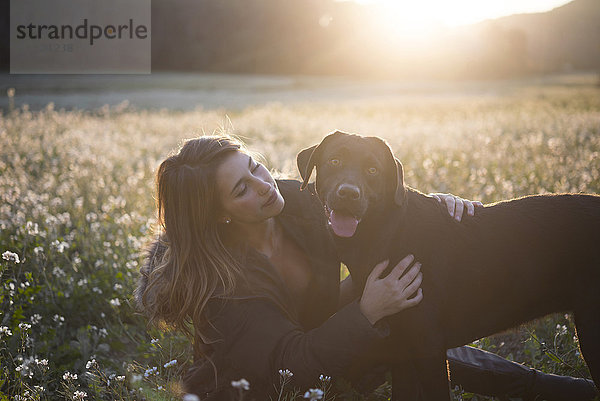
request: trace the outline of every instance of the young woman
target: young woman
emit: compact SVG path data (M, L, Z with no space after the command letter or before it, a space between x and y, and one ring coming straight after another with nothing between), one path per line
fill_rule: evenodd
M336 378L344 376L355 379L368 372L363 363L368 349L388 334L382 318L418 304L422 298L420 265L410 254L399 262L386 277L380 278L387 261L375 266L359 299L352 299L351 280L339 283L340 263L330 238L321 204L310 191L299 191L299 181L277 180L236 141L225 136L206 136L187 141L178 153L163 161L156 175L158 220L164 232L150 247L136 295L139 305L153 323L164 322L184 332L193 340L196 361L184 378L185 390L206 399L232 399L232 382L244 377L250 384L250 399L266 400L282 369L293 372L291 385L304 389L314 385L321 374ZM542 395L549 399L588 399L595 393L585 380L542 374L473 348L463 347L448 352L454 384L464 384L468 390L489 394ZM441 196L449 205L449 209L459 220L465 207L472 213L474 204L449 196ZM554 398L561 390L568 398Z

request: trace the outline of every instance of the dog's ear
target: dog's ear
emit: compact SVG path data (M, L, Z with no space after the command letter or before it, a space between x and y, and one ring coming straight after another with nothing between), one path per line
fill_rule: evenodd
M303 180L303 182L300 189L302 190L306 188L313 170L323 150L334 138L350 134L339 131L334 132L329 134L318 144L302 150L297 156L297 165L301 176Z
M395 203L399 206L401 206L404 204L406 196L406 189L404 184L403 171L403 167L401 163L398 159L394 157L395 162L396 166L396 188L394 198Z
M315 151L319 145L318 144L302 150L297 156L297 166L299 170L303 182L301 186L301 190L304 189L307 185L313 170L315 163L313 159L313 155Z

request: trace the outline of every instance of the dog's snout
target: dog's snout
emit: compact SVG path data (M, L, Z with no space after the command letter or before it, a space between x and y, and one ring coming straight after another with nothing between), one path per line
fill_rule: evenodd
M359 199L361 195L361 191L360 190L357 186L349 184L342 184L338 187L337 192L337 196L342 199L353 200L357 200Z

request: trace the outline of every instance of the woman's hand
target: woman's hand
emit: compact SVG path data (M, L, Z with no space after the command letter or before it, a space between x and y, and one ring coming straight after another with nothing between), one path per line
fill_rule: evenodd
M464 213L465 208L469 216L473 216L475 207L483 207L482 203L478 201L472 201L465 199L459 197L451 194L439 193L432 193L428 195L434 198L439 201L438 202L442 203L442 200L446 205L450 216L455 218L456 220L460 222Z
M399 312L407 308L417 305L423 299L422 290L420 287L422 280L421 265L418 261L403 277L402 274L412 262L415 256L409 255L397 264L386 277L380 279L380 276L388 265L390 261L385 261L376 265L367 279L360 302L360 310L370 322L373 325L382 318ZM408 298L416 293L413 298Z

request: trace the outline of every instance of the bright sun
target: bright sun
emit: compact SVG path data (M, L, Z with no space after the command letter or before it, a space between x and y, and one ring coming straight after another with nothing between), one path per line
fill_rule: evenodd
M381 17L386 24L400 35L413 36L420 36L438 28L456 26L475 23L486 19L497 18L502 16L521 13L544 12L569 2L571 0L514 0L492 1L470 0L370 0L354 0L359 3L375 5L378 9Z

